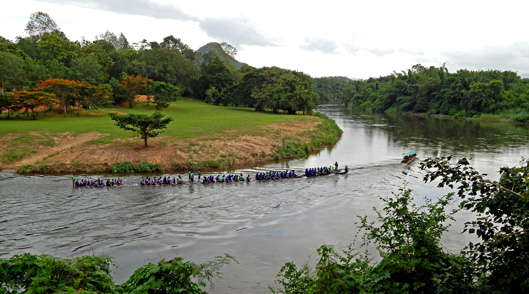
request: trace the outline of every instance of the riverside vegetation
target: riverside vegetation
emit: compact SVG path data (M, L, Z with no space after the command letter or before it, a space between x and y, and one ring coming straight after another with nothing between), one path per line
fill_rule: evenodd
M432 66L428 67L418 64L405 71L395 72L386 76L364 80L352 80L342 77L326 77L314 79L315 88L320 97L321 101L340 101L346 106L353 108L381 112L419 113L426 115L443 115L461 118L470 118L491 121L505 121L523 123L529 122L529 79L520 77L517 73L510 71L489 70L485 71L475 71L463 69L450 73L445 66L437 67Z
M529 254L527 250L529 220L529 161L523 161L520 166L500 168L500 180L493 181L474 170L464 158L455 163L449 158L429 158L420 164L425 171L424 182L435 181L439 187L449 187L454 191L435 200L427 200L420 206L412 196L411 191L403 188L391 197L382 197L382 209L376 209L377 220L371 220L361 216L357 225L361 230L361 244L366 245L375 245L381 258L376 263L367 252L356 251L354 243L342 252L336 251L332 245L323 245L317 251L320 257L314 268L307 264L299 267L289 261L281 268L275 285L270 287L271 293L523 293L529 290ZM237 259L226 254L214 261L199 265L184 261L179 256L169 261L163 260L156 264L148 264L135 271L128 281L120 285L114 285L109 271L110 257L81 257L70 259L60 259L45 255L38 256L26 254L0 260L0 293L43 293L58 292L81 293L206 293L207 281L220 273L220 266ZM464 233L475 235L478 241L470 244L459 253L445 252L440 243L440 238L447 229L452 216L458 210L466 210L475 214L475 218L467 223ZM457 200L459 208L447 212L447 205Z

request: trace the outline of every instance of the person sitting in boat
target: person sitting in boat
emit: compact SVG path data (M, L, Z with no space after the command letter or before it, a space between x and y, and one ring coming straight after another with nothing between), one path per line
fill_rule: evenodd
M346 174L349 170L347 164L345 167L345 172Z

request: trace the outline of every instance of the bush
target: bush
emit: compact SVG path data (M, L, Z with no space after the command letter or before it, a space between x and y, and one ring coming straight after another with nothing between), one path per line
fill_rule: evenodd
M156 264L150 263L135 271L131 277L124 283L120 285L115 285L110 274L111 257L102 256L84 256L71 259L62 259L46 255L39 255L24 254L15 256L6 260L0 259L0 293L131 293L206 293L200 288L206 286L205 280L210 281L213 277L218 276L220 267L235 260L230 256L217 257L215 261L197 265L177 257L169 261L162 260Z
M113 164L110 166L112 173L130 173L134 172L134 170L132 164L132 163L127 161L127 162Z
M110 274L111 259L109 257L85 256L72 259L63 259L52 257L48 255L42 255L38 256L29 254L16 255L9 259L5 260L0 260L0 293L112 293L116 293Z
M173 171L181 171L186 169L184 165L177 163L173 162L171 165Z

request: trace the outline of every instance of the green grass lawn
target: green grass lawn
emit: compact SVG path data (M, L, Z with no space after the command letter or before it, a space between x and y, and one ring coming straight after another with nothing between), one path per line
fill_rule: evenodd
M276 114L261 112L257 112L250 108L214 106L201 101L185 98L181 98L162 111L163 114L174 119L162 135L183 139L192 138L214 138L215 136L232 137L249 134L256 134L260 132L259 126L271 123L309 120L308 116L296 115ZM67 117L57 114L45 116L41 115L35 120L25 119L25 115L21 115L22 119L5 119L5 113L0 121L0 136L4 136L10 133L27 134L31 132L39 132L51 134L71 132L75 135L87 132L95 131L106 134L110 134L110 138L128 138L135 136L132 132L119 129L107 114L111 112L151 114L155 111L154 104L137 103L135 109L123 108L105 108L80 112L82 116L77 116L75 112L69 113ZM110 139L102 139L107 141Z

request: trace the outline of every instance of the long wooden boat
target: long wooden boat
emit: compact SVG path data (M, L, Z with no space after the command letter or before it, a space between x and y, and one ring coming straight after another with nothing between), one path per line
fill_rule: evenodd
M415 160L417 155L417 151L413 150L405 154L401 162L406 164L410 163Z
M337 169L337 170L332 171L334 172L329 172L317 173L313 175L304 175L302 176L309 177L324 176L334 174L345 174L346 172L341 169Z

